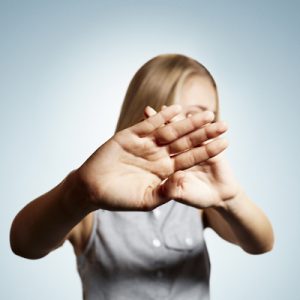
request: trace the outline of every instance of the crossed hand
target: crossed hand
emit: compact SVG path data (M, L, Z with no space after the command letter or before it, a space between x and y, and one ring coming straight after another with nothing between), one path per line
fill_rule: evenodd
M178 120L181 109L180 105L172 105L158 112L146 113L147 118L133 126L118 132L92 154L77 171L88 192L89 201L96 207L111 210L141 210L148 211L172 199L199 208L209 207L234 196L237 192L237 183L227 162L220 153L227 147L227 142L223 139L218 137L227 130L226 125L221 122L211 123L215 117L211 111L200 112L189 117Z

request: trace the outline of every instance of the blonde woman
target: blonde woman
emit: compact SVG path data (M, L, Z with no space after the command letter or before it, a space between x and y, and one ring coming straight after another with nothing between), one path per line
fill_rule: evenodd
M209 299L210 262L203 234L205 228L210 227L221 237L252 254L264 253L272 249L274 241L272 226L264 213L248 197L234 176L223 152L229 144L221 136L228 128L227 123L220 121L218 93L214 79L205 67L190 57L177 54L168 54L155 57L146 63L137 71L130 84L123 103L115 135L100 147L77 169L73 171L59 184L24 207L14 219L11 229L11 247L16 254L31 259L41 258L60 246L68 239L73 245L79 274L82 281L83 299Z

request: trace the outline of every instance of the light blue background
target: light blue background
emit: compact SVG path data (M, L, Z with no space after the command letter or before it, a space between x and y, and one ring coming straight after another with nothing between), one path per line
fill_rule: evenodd
M69 243L41 260L27 260L14 255L9 248L9 229L14 216L26 204L59 183L70 171L78 166L113 133L122 101L128 84L134 73L144 62L158 54L171 52L182 53L196 58L212 72L219 86L222 118L229 123L227 155L240 182L251 198L268 216L274 227L276 242L272 252L261 255L249 255L238 247L222 240L210 228L205 233L212 265L211 284L212 300L251 300L300 299L300 286L298 281L300 234L299 175L299 113L300 109L299 58L300 5L298 1L121 1L1 1L0 10L1 55L0 60L0 95L1 165L0 169L1 199L1 282L0 299L81 299L81 284L76 270L75 257Z

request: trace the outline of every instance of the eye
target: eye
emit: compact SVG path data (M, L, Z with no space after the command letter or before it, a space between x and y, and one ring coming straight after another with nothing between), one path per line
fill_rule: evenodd
M200 111L201 110L195 111L197 110L192 110L194 111L190 111L186 112L186 116L187 118L192 116Z

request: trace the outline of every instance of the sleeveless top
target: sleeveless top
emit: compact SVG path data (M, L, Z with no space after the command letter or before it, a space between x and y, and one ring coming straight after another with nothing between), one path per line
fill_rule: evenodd
M203 233L203 224L200 211L193 207L172 200L149 212L116 211L98 210L94 212L92 232L85 249L82 254L76 257L77 263L77 269L82 282L83 300L157 300L161 299L182 300L209 300L210 261Z

